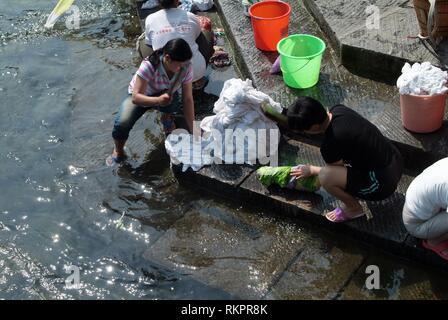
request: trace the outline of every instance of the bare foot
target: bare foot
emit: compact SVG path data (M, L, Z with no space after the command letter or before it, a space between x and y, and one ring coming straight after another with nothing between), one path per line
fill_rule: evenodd
M126 152L125 154L124 150L120 152L116 152L118 151L114 148L113 152L112 153L112 157L117 158L121 158L126 157Z

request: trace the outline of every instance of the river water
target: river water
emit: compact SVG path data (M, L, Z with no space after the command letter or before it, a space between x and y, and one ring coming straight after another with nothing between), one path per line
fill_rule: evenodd
M40 0L1 0L0 5L0 156L1 162L0 191L0 299L225 299L239 297L217 287L152 262L146 258L145 252L183 216L188 208L216 216L260 216L261 220L275 224L281 234L300 233L303 239L312 238L320 243L332 242L334 237L309 226L303 227L292 221L276 220L248 208L244 209L178 185L171 173L163 145L164 136L156 112L150 113L133 129L129 147L132 158L124 167L111 169L104 166L104 159L112 151L111 131L114 114L126 91L128 83L139 62L134 49L134 40L139 33L139 26L130 1L76 0L81 19L79 29L68 28L63 17L50 32L43 29L43 24L56 1ZM384 281L392 285L375 293L366 292L361 281L355 277L345 298L446 298L446 286L434 287L434 283L441 283L443 276L436 271L427 271L398 259L371 252L365 248L354 245L339 251L358 251L370 261L379 259L384 267ZM318 255L315 263L310 262L305 278L312 282L318 272L337 272L324 264L332 253L328 251ZM73 289L65 285L71 265L81 269L81 288ZM310 286L315 294L309 297L328 297L325 284ZM266 298L288 298L301 297L271 293ZM400 295L400 289L411 286L410 295Z

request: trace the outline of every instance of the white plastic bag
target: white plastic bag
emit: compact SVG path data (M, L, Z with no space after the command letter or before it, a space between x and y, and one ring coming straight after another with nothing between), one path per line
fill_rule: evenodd
M213 0L192 0L192 7L200 11L206 11L212 8L214 4Z
M153 9L159 6L159 4L157 0L148 0L142 5L142 9Z

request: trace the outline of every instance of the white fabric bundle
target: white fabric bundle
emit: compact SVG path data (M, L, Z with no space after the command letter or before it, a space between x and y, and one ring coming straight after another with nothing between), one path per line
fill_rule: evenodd
M270 150L278 147L280 136L278 127L273 121L266 117L261 107L261 103L267 103L280 113L282 112L282 108L280 104L276 102L266 94L253 88L252 81L248 79L245 81L236 78L225 81L220 97L216 103L213 110L216 115L204 118L201 123L201 128L205 133L210 133L218 147L220 142L222 153L214 155L227 163L233 155L235 163L241 163L241 158L244 158L244 163L254 164L263 157L263 153L268 157L278 150ZM244 137L240 141L228 132ZM276 139L271 142L271 138Z
M266 103L270 104L277 112L281 113L282 109L281 105L264 93L253 88L251 80L231 79L225 82L219 98L215 105L213 110L216 115L207 117L202 120L200 126L204 133L204 137L194 145L192 135L185 134L181 137L175 133L171 134L165 141L166 149L171 158L172 163L183 163L184 172L189 166L195 171L204 165L213 163L241 163L255 164L257 160L266 161L276 154L280 137L279 130L276 124L264 115L261 104Z
M413 64L411 68L410 63L406 63L402 69L402 74L397 81L397 86L399 89L400 94L427 95L434 95L446 93L448 89L446 86L448 77L448 73L438 68L433 66L428 62L423 62L422 64L418 63Z
M176 133L177 130L170 134L165 141L165 147L168 154L170 155L171 163L178 165L179 164L183 164L182 172L185 172L190 166L194 171L198 171L203 165L212 165L214 157L213 154L214 146L214 142L211 138L205 139L198 137L194 140L192 135L185 130L181 130L185 133Z

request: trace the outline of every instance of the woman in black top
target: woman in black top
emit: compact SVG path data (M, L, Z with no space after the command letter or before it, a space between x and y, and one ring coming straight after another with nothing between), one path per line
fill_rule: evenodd
M327 219L337 223L364 215L362 207L356 198L368 200L382 200L393 194L402 175L402 157L394 145L382 135L378 128L354 111L342 105L336 105L327 112L320 102L308 97L301 97L288 108L288 124L290 129L311 134L325 134L320 150L326 164L323 168L309 165L300 166L290 174L302 178L317 174L321 184L329 193L343 202L344 206L326 214Z

